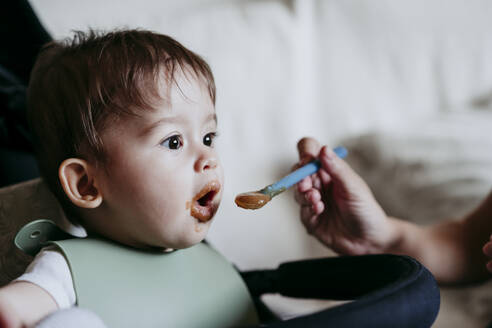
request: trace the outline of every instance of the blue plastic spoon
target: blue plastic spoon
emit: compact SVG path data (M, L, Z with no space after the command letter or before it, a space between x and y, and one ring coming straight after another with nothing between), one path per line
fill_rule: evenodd
M315 160L294 171L277 182L257 191L242 193L236 196L235 203L240 207L247 209L257 209L262 207L267 203L275 196L286 190L306 177L311 175L317 172L321 166L320 160ZM343 158L348 154L346 148L340 146L333 149L339 158Z

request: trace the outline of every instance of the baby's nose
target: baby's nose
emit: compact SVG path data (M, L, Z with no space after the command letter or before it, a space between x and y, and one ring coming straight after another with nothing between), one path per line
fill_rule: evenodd
M194 168L196 172L203 172L207 170L216 168L217 166L217 161L215 157L211 156L201 156L195 163L195 164Z

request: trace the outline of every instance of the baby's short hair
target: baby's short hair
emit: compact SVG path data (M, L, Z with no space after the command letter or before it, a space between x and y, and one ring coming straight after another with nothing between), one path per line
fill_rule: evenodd
M121 30L104 33L92 31L86 32L76 32L73 38L51 42L45 45L39 54L31 75L28 91L28 119L32 131L40 169L43 178L66 210L74 209L62 189L58 176L58 169L63 160L72 157L87 159L92 158L96 163L105 161L105 153L100 134L109 118L116 118L126 115L137 115L139 111L153 108L162 95L159 94L159 81L164 77L168 87L176 84L175 71L181 71L191 75L207 87L213 103L215 104L215 88L214 79L209 66L202 58L186 48L171 37L144 30Z

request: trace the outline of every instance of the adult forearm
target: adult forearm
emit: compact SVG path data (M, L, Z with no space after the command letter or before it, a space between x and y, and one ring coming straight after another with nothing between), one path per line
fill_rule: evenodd
M482 256L480 250L480 244L477 243L478 247L472 247L466 230L462 221L449 221L429 226L421 226L402 220L391 218L391 222L395 225L395 230L397 233L396 241L386 250L391 253L408 255L413 257L419 261L431 271L440 284L453 284L468 283L486 278L486 273L485 266L480 263Z

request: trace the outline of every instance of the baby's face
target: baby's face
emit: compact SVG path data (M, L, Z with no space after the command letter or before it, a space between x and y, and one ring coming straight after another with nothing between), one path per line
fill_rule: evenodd
M118 241L138 247L184 248L196 244L205 238L212 220L221 200L223 185L223 171L214 144L217 125L215 110L207 89L202 83L182 77L177 79L180 90L173 85L166 97L171 99L170 103L159 105L156 110L143 111L140 117L126 118L109 124L102 136L109 162L106 168L97 169L99 185L103 198L101 209L110 216L108 224L109 232L103 234Z

